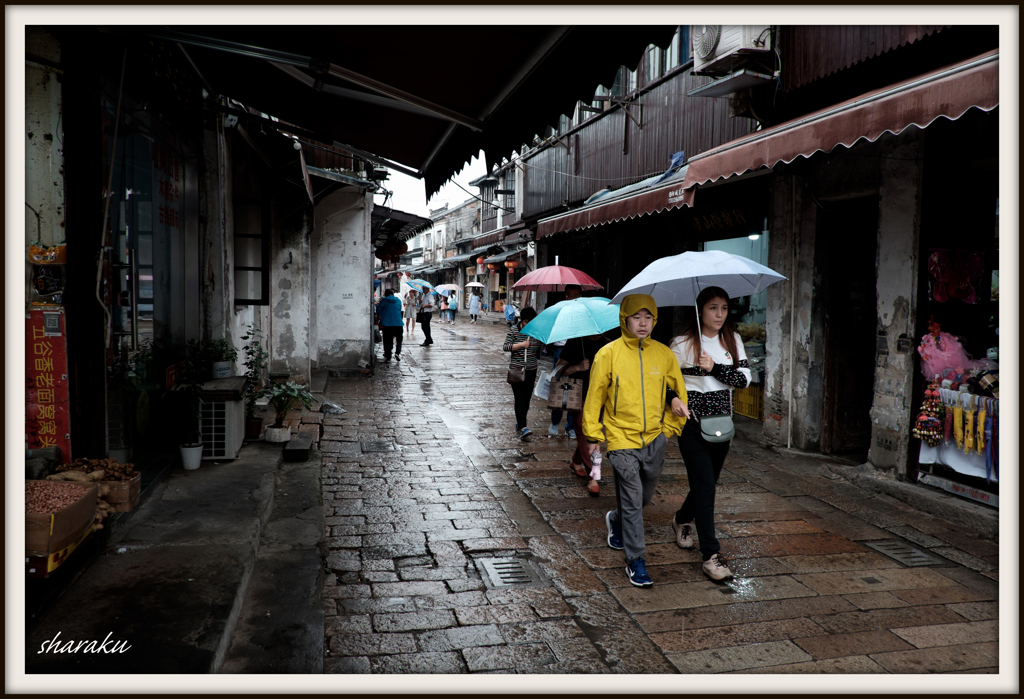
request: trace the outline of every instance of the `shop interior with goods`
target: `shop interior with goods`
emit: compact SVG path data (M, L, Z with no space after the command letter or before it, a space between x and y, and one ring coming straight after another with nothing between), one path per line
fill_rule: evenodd
M928 290L919 311L929 324L917 348L921 388L915 402L912 451L918 462L918 481L993 506L998 506L999 478L999 310L998 203L996 199L996 223L993 234L974 236L955 247L932 245L926 250L924 277Z

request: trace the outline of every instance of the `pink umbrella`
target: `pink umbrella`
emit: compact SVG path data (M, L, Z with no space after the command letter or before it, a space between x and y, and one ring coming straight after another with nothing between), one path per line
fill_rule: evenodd
M604 288L597 281L582 271L566 266L553 265L536 269L528 273L513 285L514 289L526 291L564 291L566 285L579 285L584 290L594 290Z

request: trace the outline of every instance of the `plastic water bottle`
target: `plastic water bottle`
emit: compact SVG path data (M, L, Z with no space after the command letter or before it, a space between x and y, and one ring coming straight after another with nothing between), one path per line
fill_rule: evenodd
M594 480L600 480L601 474L602 455L600 449L597 449L592 455L592 466L590 474L590 478Z

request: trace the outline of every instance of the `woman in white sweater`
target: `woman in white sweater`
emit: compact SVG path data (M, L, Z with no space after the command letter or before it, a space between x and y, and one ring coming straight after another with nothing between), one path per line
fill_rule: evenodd
M713 443L702 438L699 423L703 417L732 413L732 389L747 387L751 374L741 339L728 312L728 295L719 287L708 287L698 295L696 305L700 310L699 329L694 316L681 335L672 340L670 347L678 360L686 384L689 412L694 419L688 420L677 442L686 466L689 489L683 504L674 516L673 523L677 544L683 548L693 548L694 522L702 556L704 573L715 580L722 580L732 576L715 535L714 522L715 489L730 445L729 441Z

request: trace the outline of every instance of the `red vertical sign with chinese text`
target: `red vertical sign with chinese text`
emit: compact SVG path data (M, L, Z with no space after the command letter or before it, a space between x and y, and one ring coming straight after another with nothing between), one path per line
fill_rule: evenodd
M31 449L59 446L64 464L70 461L69 398L64 313L60 310L30 310L26 321L26 448Z

